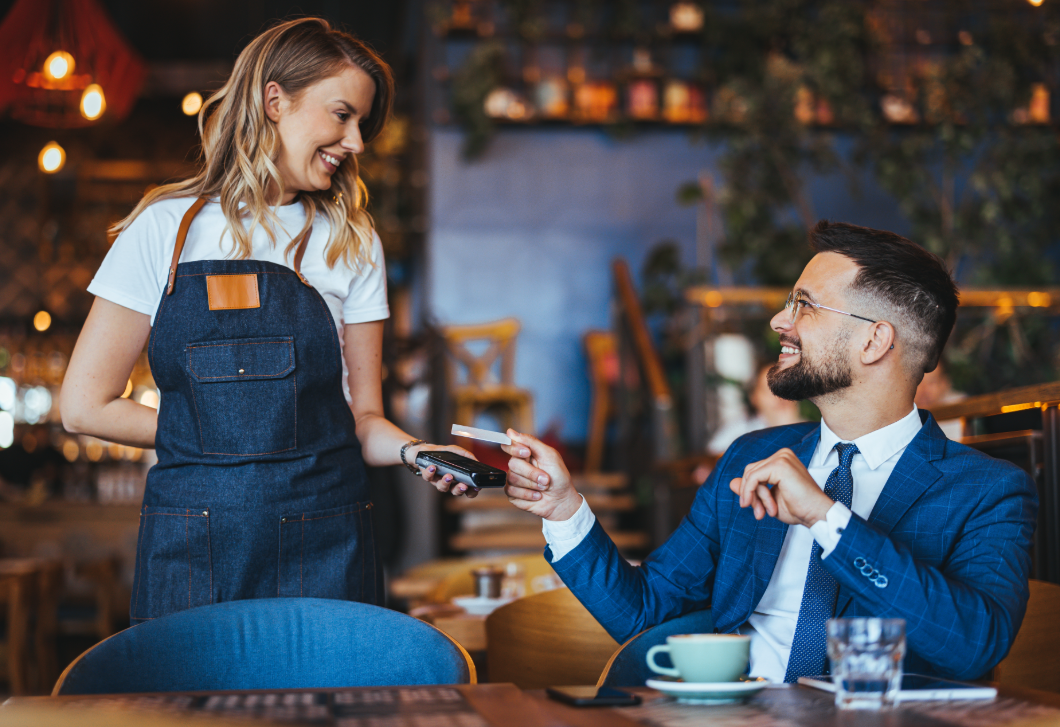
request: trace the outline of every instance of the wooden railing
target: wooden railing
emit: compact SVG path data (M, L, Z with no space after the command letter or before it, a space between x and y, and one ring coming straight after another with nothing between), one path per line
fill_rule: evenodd
M960 291L960 306L965 307L993 307L1003 311L1018 308L1030 308L1047 309L1052 312L1060 312L1060 287L1039 290L1021 289L1002 290L986 289L964 289ZM791 291L786 288L693 286L686 291L685 297L688 302L711 308L738 305L760 305L780 309Z
M932 408L932 412L938 420L945 420L961 418L976 418L1036 408L1044 409L1051 405L1055 406L1060 400L1060 382L1052 382L1044 384L1034 385L971 397L952 403Z
M653 452L655 462L674 460L680 453L678 426L674 409L672 393L659 355L651 337L633 282L628 265L624 260L616 259L612 266L617 296L624 324L619 327L620 348L627 342L631 345L646 383L651 405ZM626 360L620 356L620 361Z

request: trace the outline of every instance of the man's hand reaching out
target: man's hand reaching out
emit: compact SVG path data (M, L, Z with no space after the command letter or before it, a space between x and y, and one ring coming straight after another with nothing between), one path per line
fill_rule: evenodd
M573 487L569 473L558 452L535 438L510 429L506 432L512 440L512 445L502 445L502 449L510 455L508 478L505 490L510 502L518 508L552 521L562 521L574 516L583 500Z

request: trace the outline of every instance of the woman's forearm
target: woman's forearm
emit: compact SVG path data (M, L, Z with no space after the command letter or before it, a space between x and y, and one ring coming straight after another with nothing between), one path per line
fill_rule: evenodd
M97 297L75 346L63 383L60 398L60 411L64 427L72 433L85 434L109 441L142 448L154 448L157 422L156 410L121 397L127 387L133 367L143 348L151 329L149 316Z
M63 416L64 427L72 433L85 434L107 441L147 449L154 448L157 423L157 410L128 399L118 398L104 405Z
M414 438L379 414L365 414L357 418L356 425L357 435L362 447L362 455L366 464L373 466L389 466L401 464L400 448ZM419 448L415 447L405 452L411 464Z

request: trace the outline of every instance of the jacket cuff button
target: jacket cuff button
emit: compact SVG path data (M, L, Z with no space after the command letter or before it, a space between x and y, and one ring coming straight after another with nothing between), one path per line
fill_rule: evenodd
M879 588L883 588L887 587L888 583L888 579L884 575L880 575L875 579L874 584Z
M856 568L860 569L866 564L866 560L860 556L854 559L853 564Z

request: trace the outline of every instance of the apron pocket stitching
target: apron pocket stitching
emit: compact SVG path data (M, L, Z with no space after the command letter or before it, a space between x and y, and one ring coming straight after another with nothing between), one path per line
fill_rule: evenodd
M144 530L146 523L146 508L143 507L140 518L140 529L138 537L137 550L137 557L136 561L137 565L137 586L134 607L134 611L138 613L140 609L139 606L139 594L142 583L142 564L143 560L141 555Z
M277 582L277 596L320 597L363 601L367 595L364 585L365 574L364 570L369 559L364 549L369 547L368 540L373 534L365 533L363 513L372 509L372 501L362 501L317 513L303 512L296 515L280 516L280 523ZM354 570L360 565L361 574L350 573L341 579L345 586L340 591L342 595L319 595L321 572L316 561L311 558L307 573L305 556L308 548L311 557L324 542L332 543L331 547L342 547L349 557L358 558L354 549L361 549L359 562L352 559L344 567ZM296 595L293 591L295 570L294 555L286 545L286 526L299 524L298 590ZM324 541L320 540L322 533L316 530L307 531L307 524L339 518L346 518L347 525L332 525ZM356 514L357 520L356 528L351 520ZM356 578L360 578L360 592L355 592L359 586ZM339 584L333 583L331 589ZM285 589L285 582L290 586ZM373 559L373 575L375 566Z
M365 591L364 583L365 567L365 548L362 542L361 553L361 581L358 595L363 598ZM357 510L358 522L358 531L364 533L364 528L363 519L361 513L363 512L362 508Z
M139 597L143 582L142 573L144 536L147 530L147 517L158 516L177 517L185 519L186 537L185 548L187 557L189 577L188 584L188 608L193 607L192 599L194 570L191 559L190 528L190 518L199 518L207 520L207 528L206 532L207 548L206 558L208 566L210 588L209 603L213 603L212 586L212 554L208 551L210 547L208 517L197 512L208 512L208 508L173 508L185 510L182 512L148 512L150 506L144 506L141 516L141 530L137 550L137 567L135 609L137 613L141 612ZM130 613L130 618L140 620L150 620L157 616L143 616Z

